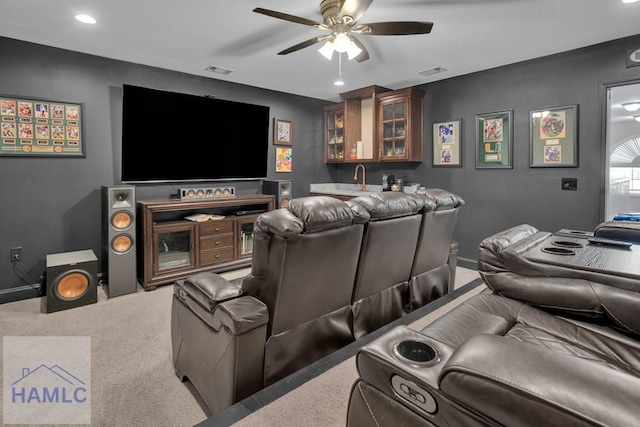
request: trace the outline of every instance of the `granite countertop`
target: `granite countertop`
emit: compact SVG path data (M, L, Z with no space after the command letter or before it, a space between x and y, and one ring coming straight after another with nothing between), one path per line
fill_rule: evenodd
M366 185L366 191L362 191L360 188L361 184L353 182L355 183L320 183L310 184L310 193L355 196L361 195L365 193L376 193L382 191L382 186L369 184Z

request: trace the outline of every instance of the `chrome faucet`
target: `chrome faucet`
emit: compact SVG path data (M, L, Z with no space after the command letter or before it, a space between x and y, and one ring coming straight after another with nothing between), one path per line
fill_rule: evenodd
M362 168L363 179L362 183L360 187L361 191L366 191L366 170L364 165L362 164L358 164L355 168L354 176L354 180L357 184L358 176L358 168Z

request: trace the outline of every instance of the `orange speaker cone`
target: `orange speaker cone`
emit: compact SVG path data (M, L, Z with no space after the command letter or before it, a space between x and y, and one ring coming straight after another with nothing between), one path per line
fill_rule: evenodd
M204 196L205 193L203 189L198 189L196 194L197 194L198 197L200 197Z
M191 189L192 190L188 190L187 192L187 196L190 197L194 197L195 195L195 191Z
M56 286L56 293L64 299L74 299L85 293L89 286L89 280L87 276L81 273L74 272L76 273L71 273L63 277Z
M132 221L132 217L130 213L122 211L114 213L111 219L111 223L114 228L122 230L127 228L131 225Z
M124 253L128 251L132 247L133 243L131 237L127 235L122 234L115 237L112 242L112 250L118 253Z

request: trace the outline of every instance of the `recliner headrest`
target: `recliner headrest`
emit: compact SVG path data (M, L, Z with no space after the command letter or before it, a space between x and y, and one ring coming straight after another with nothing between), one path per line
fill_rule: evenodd
M420 212L427 202L426 198L411 194L400 192L383 192L369 195L356 197L349 202L359 205L365 209L371 215L371 220L386 219L411 215Z
M426 189L417 191L416 194L422 195L431 201L435 202L435 208L430 210L435 210L435 211L452 209L463 206L465 202L461 197L455 194L445 190L437 188L428 188Z
M311 196L294 199L287 205L287 209L303 223L305 232L310 233L347 226L356 223L363 223L368 221L368 214L364 212L354 210L345 202L330 196Z

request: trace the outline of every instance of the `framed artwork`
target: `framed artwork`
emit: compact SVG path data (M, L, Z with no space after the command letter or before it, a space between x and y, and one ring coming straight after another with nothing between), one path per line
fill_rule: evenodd
M530 167L578 167L577 129L578 111L578 105L570 105L561 107L547 108L530 111Z
M461 124L462 119L458 119L450 121L437 123L433 123L433 167L458 167L462 166Z
M276 172L292 172L292 148L276 148Z
M57 157L86 157L85 150L83 128L83 104L76 102L47 100L41 99L30 99L12 96L0 95L0 156L40 157L44 156Z
M277 145L292 145L293 131L293 125L292 121L274 118L273 131L273 143Z
M513 138L512 109L507 111L495 112L476 115L476 168L513 168Z

